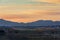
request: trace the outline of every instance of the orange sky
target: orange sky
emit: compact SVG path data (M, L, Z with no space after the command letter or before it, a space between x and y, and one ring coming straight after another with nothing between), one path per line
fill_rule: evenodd
M0 0L0 18L7 20L8 20L16 22L30 22L38 20L60 20L60 0Z
M60 3L60 0L32 0L34 1L38 1L39 2L40 1L45 2L56 3Z

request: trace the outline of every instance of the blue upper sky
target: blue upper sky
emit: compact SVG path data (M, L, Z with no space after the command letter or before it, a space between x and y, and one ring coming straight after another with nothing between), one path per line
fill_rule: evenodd
M0 4L50 4L49 2L45 2L39 1L27 0L0 0ZM50 3L52 4L54 3Z
M5 4L12 3L21 4L25 4L31 2L30 0L0 0L0 4L3 4L7 3Z

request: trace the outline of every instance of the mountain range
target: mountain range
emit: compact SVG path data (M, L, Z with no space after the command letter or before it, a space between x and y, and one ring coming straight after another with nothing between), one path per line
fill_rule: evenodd
M60 26L60 21L56 21L48 20L40 20L28 23L21 23L8 21L9 20L0 19L0 26L4 26L11 27L15 26L16 27L23 27L21 28L27 27L25 28L31 27L29 28L33 27L32 28L36 27L40 27L49 26L55 26L53 27L58 26Z

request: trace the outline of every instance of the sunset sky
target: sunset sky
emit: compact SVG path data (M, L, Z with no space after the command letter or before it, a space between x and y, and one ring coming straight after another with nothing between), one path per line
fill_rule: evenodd
M30 22L38 20L59 20L60 22L60 0L0 0L0 19L3 19L16 22Z

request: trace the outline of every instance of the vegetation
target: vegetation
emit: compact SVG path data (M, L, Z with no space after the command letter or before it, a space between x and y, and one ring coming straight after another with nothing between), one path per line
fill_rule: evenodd
M1 28L0 33L0 40L60 40L60 29L48 29L50 28L46 29L48 28L44 29L46 28L38 29L32 30L34 29L30 30L16 30L15 28L15 30L11 28L5 28L3 31Z

